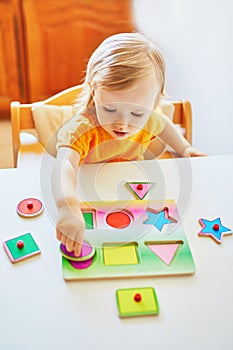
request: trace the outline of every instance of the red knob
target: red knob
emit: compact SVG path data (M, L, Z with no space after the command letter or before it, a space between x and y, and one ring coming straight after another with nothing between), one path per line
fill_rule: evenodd
M27 203L27 207L28 209L32 209L33 207L33 202L32 201L28 201Z
M21 240L20 239L17 243L17 247L20 249L22 249L24 246L24 242Z
M213 229L215 230L213 231L218 231L219 229L219 225L218 224L214 224Z
M142 297L140 293L136 293L134 296L134 300L137 302L140 302L142 299Z

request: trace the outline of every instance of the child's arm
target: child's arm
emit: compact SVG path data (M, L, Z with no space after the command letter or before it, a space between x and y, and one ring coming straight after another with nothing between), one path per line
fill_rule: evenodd
M61 147L58 151L55 165L52 176L52 188L55 201L56 202L58 215L56 229L57 238L65 245L68 251L74 251L75 255L79 256L80 254L84 235L85 225L84 219L81 211L80 206L76 193L76 176L78 169L80 157L76 151L66 147Z
M195 150L189 143L177 130L174 125L170 120L169 118L165 117L165 126L163 130L158 136L165 145L167 144L173 148L175 152L176 152L183 157L201 156L205 156L208 154ZM149 147L150 150L153 154L153 141L152 141Z

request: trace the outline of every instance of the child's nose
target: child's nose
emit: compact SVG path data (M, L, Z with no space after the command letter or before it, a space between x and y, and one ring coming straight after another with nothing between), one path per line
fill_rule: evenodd
M119 116L118 114L116 121L115 119L115 123L116 123L123 126L128 124L130 120L130 118L127 112L123 113L124 112L120 113L119 112Z

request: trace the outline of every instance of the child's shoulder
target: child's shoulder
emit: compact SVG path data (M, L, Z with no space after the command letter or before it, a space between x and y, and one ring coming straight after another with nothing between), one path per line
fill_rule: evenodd
M156 109L152 111L147 121L145 127L144 125L144 130L147 130L151 135L156 136L163 131L163 130L165 126L165 119L164 115L160 109L158 108L156 108Z
M152 111L148 119L148 124L149 122L150 127L161 125L163 126L165 121L164 116L164 115L161 111L160 109L156 108L156 109Z
M91 130L95 128L97 121L97 117L93 114L88 113L84 112L86 113L77 113L73 115L71 119L69 119L66 123L62 125L58 132L58 139L62 139L62 140L71 138L71 136L77 138L87 133Z
M83 113L75 113L71 119L64 125L66 128L70 128L74 129L85 128L87 129L92 128L97 125L97 119L95 115L87 112L86 111Z

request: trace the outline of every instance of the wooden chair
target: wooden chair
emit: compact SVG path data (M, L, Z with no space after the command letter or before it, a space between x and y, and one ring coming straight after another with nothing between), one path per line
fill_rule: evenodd
M173 104L175 108L172 120L173 122L181 133L192 146L192 110L190 101L186 100L180 100L178 101L172 101ZM179 157L180 156L176 153L172 151L166 150L166 149L165 145L160 142L160 146L158 145L158 159L165 158Z
M32 108L33 104L20 104L20 102L13 101L11 104L11 115L12 137L13 153L14 167L24 167L36 165L42 157L45 150L40 142L32 135L33 141L30 140L25 142L22 141L21 133L30 132L35 132L35 125L32 113ZM184 136L191 145L192 141L192 116L191 105L189 101L176 101L172 102L175 108L173 119L174 123L184 130ZM65 106L73 104L76 98L82 89L82 85L78 85L67 89L41 102L47 105ZM161 150L159 150L159 154L163 152L164 145L161 145Z
M32 111L33 104L20 104L20 102L12 101L10 107L11 117L12 137L13 157L14 167L18 167L29 166L37 164L43 155L44 151L45 151L42 145L36 138L35 127ZM83 85L78 85L67 89L41 102L47 105L65 106L69 105L73 105L78 95L81 91ZM21 137L23 133L27 133L31 134L31 137Z

